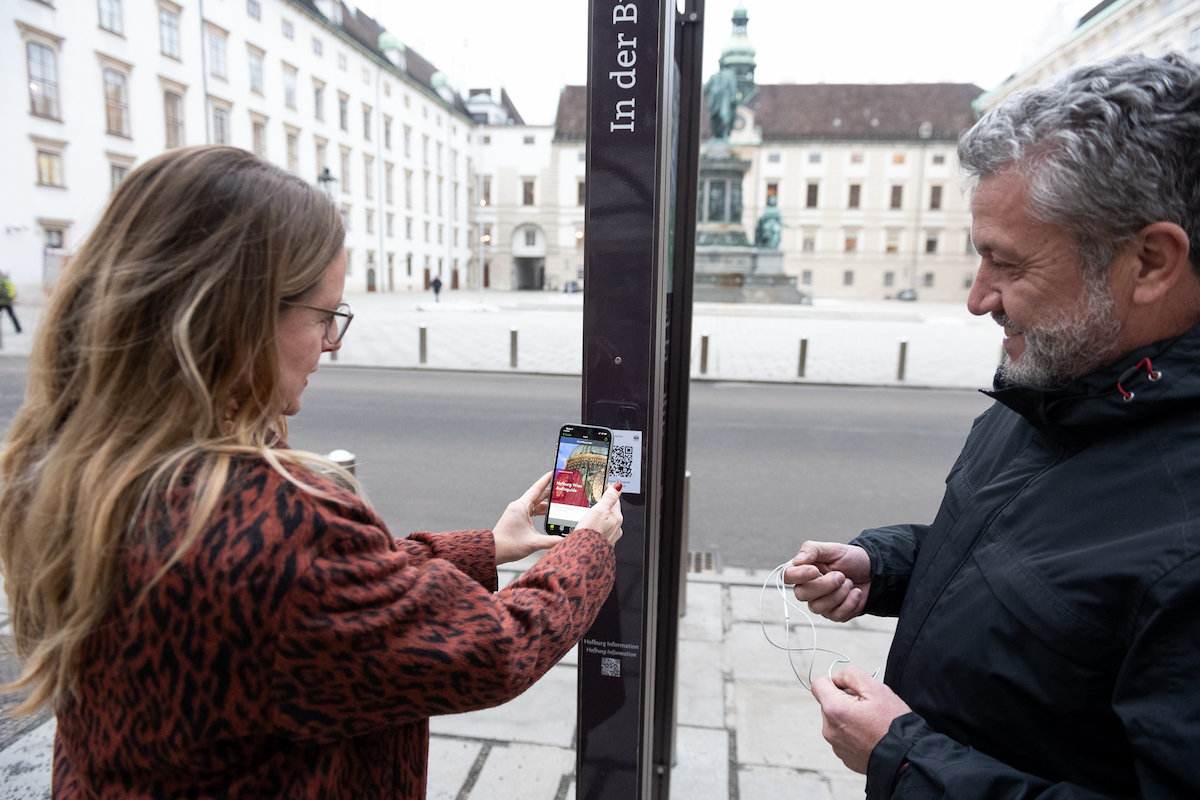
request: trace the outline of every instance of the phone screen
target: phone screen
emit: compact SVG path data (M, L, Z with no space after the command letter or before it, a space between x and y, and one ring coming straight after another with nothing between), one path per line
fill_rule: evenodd
M586 511L598 501L606 489L609 453L613 434L606 428L578 425L566 425L560 429L551 494L545 529L550 534L565 535L575 528Z

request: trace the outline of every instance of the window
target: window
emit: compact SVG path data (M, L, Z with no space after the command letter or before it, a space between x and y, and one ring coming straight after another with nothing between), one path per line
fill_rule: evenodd
M287 167L290 172L295 173L299 172L299 164L298 143L299 137L298 132L290 130L286 132L287 163Z
M348 131L348 98L346 95L339 93L339 127L344 131Z
M65 188L63 173L62 145L51 145L50 147L39 146L37 150L37 185Z
M1140 12L1135 18L1134 25L1135 33L1140 33L1144 31L1147 25L1147 14L1144 12Z
M120 0L99 0L99 23L100 27L111 32L118 34L122 34L122 24Z
M436 144L436 166L438 171L441 172L442 170L442 164L443 146L440 142Z
M821 153L810 153L808 157L808 163L815 164L821 163Z
M932 156L932 163L936 165L943 165L945 162L945 154L936 154Z
M1200 60L1200 27L1195 27L1190 32L1188 42L1188 55L1193 61Z
M362 71L363 84L370 84L370 72L368 68L364 67Z
M31 110L33 114L54 119L60 119L60 112L55 51L41 44L34 42L26 42Z
M374 233L374 210L369 208L365 210L366 231L369 235Z
M394 168L393 164L385 162L385 199L388 204L393 204L394 200L394 182L393 178Z
M974 247L970 231L968 230L966 234L966 242L965 255L972 256L978 255L975 247Z
M214 106L212 110L212 117L213 139L214 143L223 145L230 144L229 118L227 109L220 107Z
M264 121L252 118L252 131L253 151L255 155L262 159L266 159L266 125Z
M183 96L175 91L164 91L164 111L166 135L166 145L168 149L180 147L185 144L183 113Z
M807 183L806 198L806 208L816 208L818 205L818 197L819 183Z
M938 234L935 232L930 232L926 234L925 251L928 254L936 254L938 251Z
M294 27L291 21L284 19L282 22L282 34L285 38L290 40L294 39Z
M263 69L262 52L253 49L249 51L250 87L252 91L261 95L263 92Z
M905 154L894 154L892 158L892 163L895 165L902 165L906 163L906 158Z
M392 149L392 118L385 116L383 129L384 131L384 144L386 149Z
M1161 7L1161 13L1164 18L1174 12L1174 0L1163 0Z
M943 186L936 185L931 187L930 200L930 210L940 210L942 206L942 196Z
M483 230L482 241L486 246L490 246L492 239L492 224L483 224Z
M802 235L802 252L807 253L811 253L815 252L815 247L817 232L816 228L804 228Z
M424 240L426 243L430 243L430 222L426 221L424 224Z
M374 172L373 163L374 160L372 156L364 154L364 194L367 199L373 199Z
M855 253L858 249L858 238L859 234L857 230L846 230L844 237L844 252L849 253Z
M812 270L803 270L801 274L801 283L804 285L812 285Z
M316 37L313 37L311 47L312 45L312 51L315 55L319 56L323 56L323 45L322 40Z
M584 206L586 202L586 181L580 180L577 184L577 205Z
M491 176L483 176L482 180L481 199L481 205L484 206L490 205L491 187Z
M491 145L491 139L490 135L484 135L482 138L482 145Z
M403 134L404 140L404 153L405 157L411 157L411 128L408 126L404 126Z
M885 287L890 287L894 286L895 280L895 273L892 271L886 271L884 274L884 278L883 282Z
M412 273L413 253L406 253L406 275L411 277Z
M208 32L209 52L209 68L212 75L223 78L227 75L226 56L226 34L211 28Z
M351 152L348 148L342 147L340 151L340 175L342 193L346 194L350 194L350 158Z
M849 191L848 208L852 209L856 209L860 208L861 194L861 184L851 184L849 187Z
M524 234L525 245L531 247L536 246L536 231L532 229L527 229Z
M126 76L113 68L105 68L104 73L107 130L109 134L125 137L129 136L128 92Z
M963 289L972 289L976 275L975 272L964 272Z
M430 211L430 196L431 196L429 179L430 175L429 171L425 170L423 173L423 210L427 215Z
M885 241L885 252L888 254L895 254L899 253L900 247L900 242L901 230L897 228L890 228L886 230Z
M769 163L781 163L781 154L777 153L769 153L767 159Z
M338 68L344 71L347 69L347 60L345 54L338 52Z
M850 164L864 164L864 153L852 153L850 156Z
M351 229L351 221L352 205L344 203L341 206L341 215L342 217L344 230L348 233Z
M64 237L65 231L61 228L54 228L44 227L45 235L44 246L49 249L62 249L64 246Z
M178 13L166 8L159 8L160 46L162 54L177 59L181 59L180 32L180 18Z
M894 185L891 187L890 204L890 209L902 209L903 193L903 185Z
M437 227L437 243L440 245L444 243L444 226L440 223Z
M429 138L427 135L423 135L422 140L422 144L423 152L422 159L424 164L429 164Z
M847 286L853 285L854 279L854 273L851 269L844 272L843 277L843 284Z
M413 175L412 171L406 169L405 172L404 184L405 198L405 205L406 209L413 209L413 201L412 197L413 193L413 188L412 179Z
M372 109L368 106L364 104L363 107L363 134L365 140L370 141L371 139L371 113Z
M394 237L394 213L387 213L386 218L386 235L389 237Z
M442 217L443 214L443 178L439 176L437 179L437 214Z
M324 84L314 82L314 117L318 120L324 120Z
M287 107L293 109L297 108L296 86L297 76L297 72L296 68L284 64L282 68L282 75L284 91L284 100Z
M326 140L315 137L315 158L317 174L318 176L322 175L327 167L326 158Z
M131 162L110 162L110 192L115 193L120 184L129 173L131 166Z
M413 221L412 218L406 218L405 227L405 233L406 239L411 241L413 237L412 232L412 225Z
M522 205L527 206L531 206L535 204L535 180L525 179L523 183Z
M261 6L258 0L247 0L247 15L256 20L261 20Z
M777 182L767 183L766 192L767 203L769 204L770 198L776 198L778 203L779 185Z

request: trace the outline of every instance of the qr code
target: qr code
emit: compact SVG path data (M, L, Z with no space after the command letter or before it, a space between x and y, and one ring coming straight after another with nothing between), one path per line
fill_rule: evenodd
M601 675L607 677L621 677L620 659L606 657L601 659Z
M628 479L632 477L633 473L633 447L629 445L617 445L612 447L612 450L609 462L609 473L612 477Z

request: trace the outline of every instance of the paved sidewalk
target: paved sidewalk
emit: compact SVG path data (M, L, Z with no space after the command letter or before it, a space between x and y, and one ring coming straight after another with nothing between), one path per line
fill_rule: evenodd
M960 304L819 301L813 306L696 303L693 322L692 375L698 379L963 388L989 387L1000 356L1001 330L989 317L974 317ZM582 359L582 294L446 291L437 304L430 293L359 293L346 295L357 315L336 361L341 365L565 374L580 374ZM19 311L26 332L16 336L5 326L0 354L28 355L42 307L22 306ZM797 379L800 339L808 340L805 377ZM897 380L899 343L907 342L905 381ZM510 331L518 330L518 368L510 368ZM419 327L426 327L427 363L419 364ZM701 336L709 336L707 371L701 375Z
M792 674L785 652L772 648L763 638L759 612L760 588L768 572L736 569L717 575L688 575L686 615L681 619L678 692L677 761L672 771L671 796L679 800L853 800L864 797L865 779L843 767L821 735L818 705ZM574 800L577 654L574 650L524 695L496 709L433 718L428 797L432 800ZM32 800L49 796L54 720L50 718L0 751L0 800ZM894 629L893 620L866 618L839 625L815 618L819 645L843 652L868 672L884 665ZM777 594L768 593L764 613L771 636L783 640L782 615ZM803 624L793 626L793 643L811 644L811 631ZM502 567L501 584L509 582L530 562ZM818 659L814 674L824 674L830 662Z

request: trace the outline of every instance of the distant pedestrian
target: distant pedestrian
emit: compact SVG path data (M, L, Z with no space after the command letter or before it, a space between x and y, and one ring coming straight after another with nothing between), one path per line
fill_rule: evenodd
M14 310L14 303L16 296L16 290L15 286L8 275L4 273L0 273L0 310L6 310L13 324L16 333L21 333L22 329Z
M431 282L431 286L435 295L435 302L440 302L440 290L442 286L442 282L439 277L434 277L433 281Z

